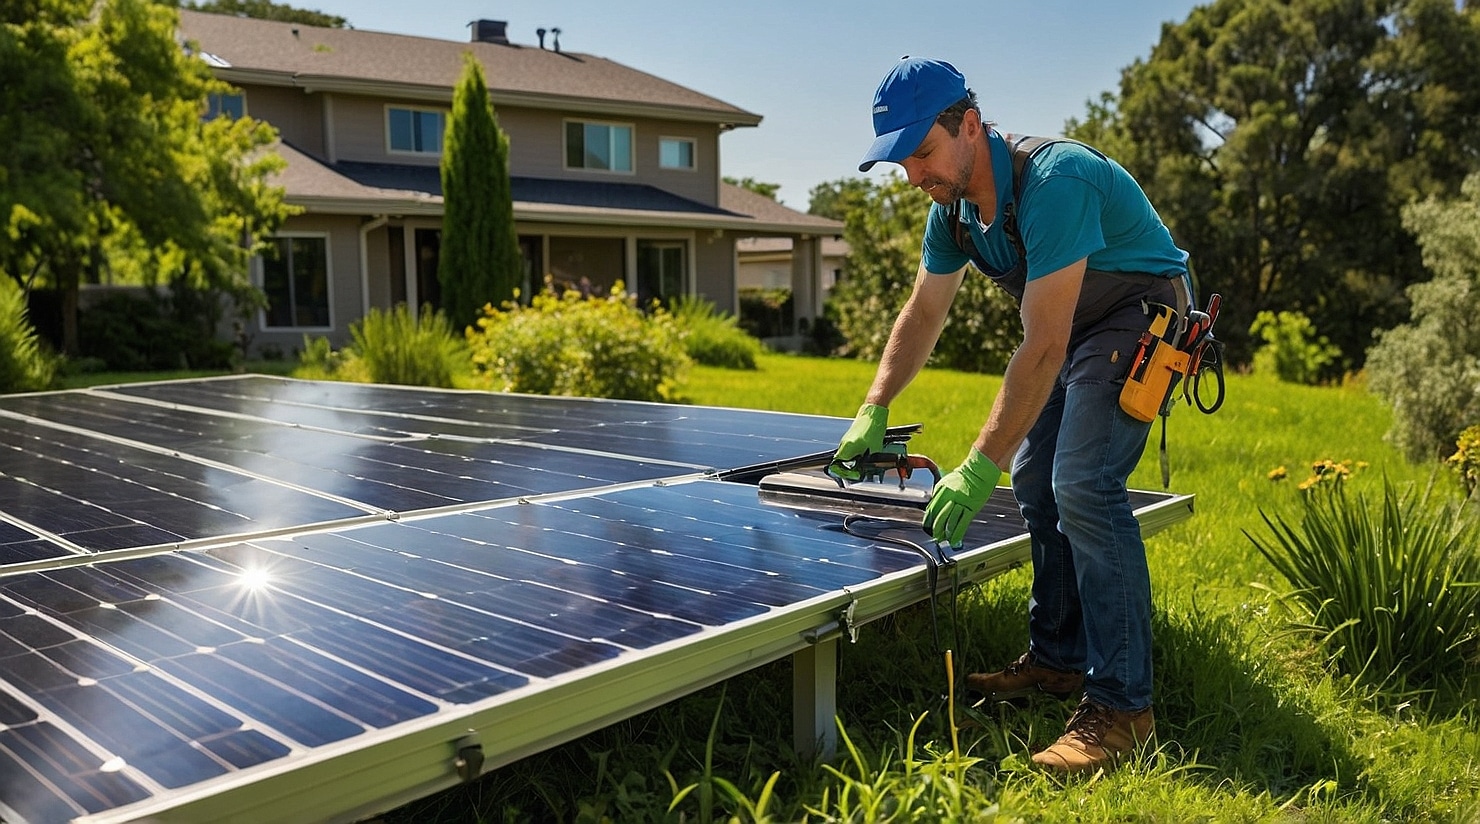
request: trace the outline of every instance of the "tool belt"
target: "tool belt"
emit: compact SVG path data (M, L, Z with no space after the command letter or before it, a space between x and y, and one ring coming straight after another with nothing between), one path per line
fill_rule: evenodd
M1140 421L1149 422L1168 413L1176 382L1181 378L1184 396L1190 404L1195 401L1201 411L1211 413L1221 406L1224 390L1221 368L1221 343L1213 339L1211 331L1221 305L1221 295L1213 294L1206 311L1188 310L1181 319L1178 310L1163 304L1143 300L1143 307L1150 319L1149 327L1142 335L1120 396L1120 405L1125 412ZM1214 372L1216 378L1217 394L1212 404L1205 403L1200 394L1200 375L1206 371Z

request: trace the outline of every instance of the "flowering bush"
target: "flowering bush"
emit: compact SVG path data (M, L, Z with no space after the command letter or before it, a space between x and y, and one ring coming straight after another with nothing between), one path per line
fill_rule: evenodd
M529 307L507 306L501 310L485 305L484 314L466 334L477 381L496 391L657 401L676 401L679 379L691 362L684 349L681 330L670 314L659 306L644 314L618 282L608 296L587 298L572 289L558 295L548 288L533 298Z

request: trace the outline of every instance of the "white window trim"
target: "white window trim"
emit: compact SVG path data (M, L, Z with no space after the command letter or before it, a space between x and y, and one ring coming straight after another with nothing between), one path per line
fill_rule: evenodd
M610 121L596 119L571 117L563 119L561 132L562 142L561 158L563 167L566 171L625 176L635 176L637 168L637 132L636 125L630 122ZM627 170L593 168L585 166L570 166L567 161L569 156L568 127L570 123L579 123L585 125L596 125L625 128L629 130L630 138L629 161L632 168Z
M451 117L450 110L437 107L399 104L384 104L383 111L384 143L387 155L426 158L439 157L444 153L440 150L435 152L398 149L392 147L392 131L390 121L391 110L402 110L410 112L430 112L439 114L442 118L442 132L439 144L445 148L446 137Z
M259 309L257 322L258 330L272 333L283 332L287 333L306 332L331 332L338 328L335 319L335 283L333 261L333 246L330 240L331 236L329 232L294 231L281 231L272 235L272 239L317 238L324 240L327 297L330 323L326 326L272 326L268 325L266 308ZM265 265L262 255L253 258L253 278L257 288L265 290Z
M695 138L682 136L666 136L660 135L658 139L658 167L664 171L696 172L698 167L698 142ZM665 166L662 162L662 149L664 141L687 143L690 147L690 158L692 162L690 166Z

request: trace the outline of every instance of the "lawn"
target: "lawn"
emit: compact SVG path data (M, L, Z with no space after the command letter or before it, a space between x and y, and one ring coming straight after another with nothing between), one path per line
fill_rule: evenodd
M1473 706L1433 713L1387 701L1334 674L1308 637L1290 632L1290 615L1275 594L1288 589L1248 537L1266 529L1261 512L1299 518L1298 484L1318 461L1350 461L1361 467L1348 482L1351 491L1379 495L1384 478L1459 493L1457 480L1442 466L1408 464L1383 439L1391 414L1360 386L1309 388L1252 376L1231 376L1224 408L1209 417L1181 404L1168 420L1167 451L1172 491L1196 495L1196 516L1148 541L1155 593L1158 746L1141 760L1107 776L1064 783L1025 769L1026 755L1058 735L1072 706L1056 702L957 710L960 732L953 748L944 667L931 646L931 610L924 605L865 628L857 643L842 649L838 699L846 746L834 764L798 763L790 751L790 663L779 662L496 772L477 784L392 812L386 821L581 821L840 820L1101 821L1480 821L1480 739ZM852 416L873 374L870 363L765 355L754 372L695 367L685 392L691 403ZM966 452L1000 382L999 377L927 370L891 408L891 423L923 422L911 448L950 468ZM942 600L934 613L958 641L955 660L966 670L998 666L1016 656L1026 644L1027 571L1018 571L962 593L954 613ZM1157 427L1132 484L1161 489Z

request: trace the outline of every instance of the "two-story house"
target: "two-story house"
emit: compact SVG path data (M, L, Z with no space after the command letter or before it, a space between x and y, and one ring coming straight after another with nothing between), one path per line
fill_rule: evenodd
M473 21L469 42L330 28L180 10L181 37L241 93L219 101L222 114L248 114L276 126L287 167L280 177L288 202L303 208L274 238L279 253L256 260L253 275L269 302L247 331L256 346L292 350L308 334L347 343L349 325L376 306L438 304L437 266L442 213L439 161L465 51L481 62L501 128L509 135L513 211L526 269L525 296L545 280L600 292L619 280L642 299L697 295L730 312L737 312L738 239L784 238L790 241L797 318L821 314L822 240L842 234L840 222L804 214L721 180L721 135L732 129L758 126L761 116L693 90L601 57L561 50L540 31L538 45L511 42L503 21Z

